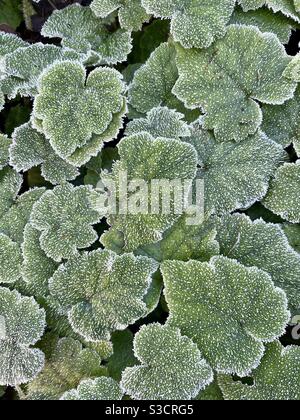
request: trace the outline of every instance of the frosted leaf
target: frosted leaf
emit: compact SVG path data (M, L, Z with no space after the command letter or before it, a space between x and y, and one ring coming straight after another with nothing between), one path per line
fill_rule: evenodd
M64 393L77 387L82 380L99 377L104 374L104 368L101 364L101 360L96 351L88 348L83 348L81 342L68 338L64 338L59 340L52 353L46 362L45 368L37 378L28 385L28 394L26 399L31 400L58 400Z
M42 233L40 239L41 248L43 249L47 256L58 262L76 255L78 249L86 248L96 241L98 237L96 232L92 226L100 221L102 217L100 214L91 208L91 201L95 196L96 193L91 188L83 186L78 187L74 187L70 184L63 184L45 192L39 201L34 205L31 217L31 222L33 226Z
M217 140L221 141L242 140L250 134L254 134L262 122L262 113L258 102L276 105L281 104L293 97L297 84L282 75L293 58L287 55L283 46L274 34L262 33L255 27L250 26L230 25L228 29L226 36L207 50L186 50L179 46L177 48L177 64L180 76L173 89L173 93L184 102L186 107L191 109L200 108L205 112L204 121L204 128L214 130Z
M146 11L142 5L140 0L93 0L90 6L95 15L101 18L105 18L109 16L112 12L118 11L118 15L121 28L130 30L137 31L141 29L144 22L149 22L150 16Z
M299 82L300 82L300 53L293 57L293 58L289 65L284 72L284 77L292 81Z
M188 338L181 335L179 329L168 326L163 326L159 324L152 324L147 326L143 326L135 337L134 344L134 351L141 364L130 368L126 368L122 375L121 386L125 393L135 400L189 400L193 398L213 380L213 374L211 369L202 357L200 352L195 344Z
M10 237L14 241L20 245L23 241L23 237L24 229L30 218L31 213L33 206L39 199L41 197L45 190L44 188L35 188L26 192L19 196L15 199L11 199L10 208L2 215L0 215L0 231Z
M86 401L113 400L117 401L122 399L123 394L118 383L111 378L102 377L94 380L90 380L82 381L76 390L72 390L65 393L60 399L66 401L70 400L81 401Z
M90 253L85 253L72 259L67 263L59 268L50 281L49 285L51 294L68 314L69 321L74 331L89 341L109 340L112 332L116 330L122 330L133 324L146 313L146 305L143 300L151 284L152 276L159 266L148 258L140 257L136 258L130 254L118 256L108 251L98 250Z
M2 90L10 99L14 98L19 94L22 96L29 96L34 97L37 93L37 86L39 77L45 69L56 61L73 60L78 59L78 54L73 51L68 50L64 50L59 47L52 45L48 45L37 43L24 48L20 48L7 55L5 60L6 76L5 80L2 83Z
M11 144L11 138L10 140L7 136L0 133L0 170L1 170L6 166L7 166L9 159L9 148Z
M11 203L17 196L18 192L21 187L22 181L23 181L22 176L9 167L6 167L0 171L0 218L10 209Z
M101 135L107 130L115 115L121 111L124 105L124 87L121 74L112 68L99 68L93 71L87 76L85 68L79 63L67 61L60 63L56 63L43 73L39 81L39 93L34 102L34 117L42 121L43 130L55 152L63 159L70 157L78 148L87 144L91 139L93 135Z
M218 142L210 132L203 130L199 124L194 124L191 138L186 140L192 144L198 152L199 164L198 178L204 179L204 201L205 209L208 214L214 213L219 214L229 213L237 209L246 209L256 202L260 200L266 195L271 177L273 176L276 170L286 157L284 150L278 145L260 132L248 138L241 142Z
M300 178L300 162L299 160L294 164L285 164L278 169L274 179L271 183L269 191L263 202L265 207L289 222L296 223L300 223L300 202L299 198Z
M300 253L300 227L299 223L298 225L288 223L284 223L282 227L284 232L288 239L292 247L299 253Z
M184 114L188 120L194 121L199 114L186 110L182 102L177 99L171 92L178 78L178 72L175 59L176 57L176 51L174 45L170 43L163 43L153 52L145 64L136 71L128 92L130 105L137 111L144 114L150 111L155 107L161 107L165 106L171 109L174 109Z
M271 139L286 147L293 143L297 153L300 157L300 88L298 88L294 97L283 105L279 106L271 106L267 105L263 107L263 123L262 128Z
M173 260L188 261L191 259L202 261L209 261L212 256L219 255L219 246L216 238L217 232L213 222L210 220L195 226L187 224L187 216L183 215L169 230L164 233L162 241L161 241L156 244L147 245L138 249L139 254L150 256L160 262L167 260Z
M187 186L191 185L196 173L197 159L196 153L193 147L180 141L159 138L154 140L150 134L143 133L127 137L120 142L118 147L120 156L120 161L114 163L112 173L103 175L104 184L113 179L119 187L121 174L126 170L128 182L135 180L144 180L149 193L153 180L164 180L171 181L176 180L187 181ZM143 245L156 242L162 239L163 232L169 228L179 217L171 206L169 214L164 214L162 209L158 209L158 214L151 214L140 211L138 202L140 201L136 188L132 188L136 195L132 195L129 203L121 197L119 197L122 205L127 204L129 214L124 215L118 210L118 214L109 216L108 221L112 228L110 232L105 235L114 235L117 230L123 233L125 242L124 251L132 251ZM137 204L136 215L130 210L130 205L134 200ZM143 194L142 200L144 205L148 206ZM151 194L145 196L150 198ZM118 187L117 196L120 189Z
M146 118L135 119L128 124L126 130L126 135L131 135L136 134L142 132L146 132L152 135L154 138L161 137L173 139L180 139L185 137L189 137L191 133L188 124L184 120L184 115L173 110L171 110L166 107L160 107L154 108L148 112Z
M0 288L0 315L4 322L4 334L1 334L0 341L0 384L14 386L25 383L31 380L43 369L44 363L44 355L40 350L30 348L40 339L43 334L45 326L45 315L44 310L40 308L33 298L22 297L18 292L9 290L4 288Z
M15 35L0 31L0 80L4 78L6 76L5 59L6 55L13 52L19 48L25 47L29 45L28 43L22 40L22 39Z
M44 297L49 294L48 287L48 281L53 275L57 268L57 264L52 260L46 256L40 245L40 239L41 233L29 224L26 225L24 232L24 241L22 245L22 252L24 261L22 265L22 276L28 287L33 295L39 297Z
M285 348L278 341L268 345L260 366L253 372L252 376L254 381L254 385L248 385L238 381L235 382L230 376L219 375L218 381L223 393L225 400L257 400L266 401L270 400L275 401L282 400L289 401L294 400L299 401L300 397L299 379L300 375L300 348L297 346L289 346Z
M125 61L132 48L130 32L121 29L114 31L110 30L107 26L107 21L97 18L89 7L83 7L78 4L74 4L59 10L54 11L43 26L41 33L43 36L51 38L61 38L63 47L80 53L89 65L106 64L116 64L119 62Z
M79 171L72 165L66 162L58 156L55 153L45 136L34 129L30 123L26 123L15 130L13 134L13 142L10 148L10 163L16 171L27 171L33 167L41 165L41 172L44 178L53 184L58 184L68 180L73 180L79 175Z
M264 8L256 10L250 10L246 12L239 8L237 8L232 16L230 23L233 24L237 24L257 26L261 32L271 32L275 33L283 44L287 44L288 43L293 29L298 26L290 19L284 16L280 13L274 14L271 10Z
M162 270L165 286L165 296L170 312L168 324L177 327L197 344L203 355L213 368L219 372L236 374L240 376L245 376L258 366L264 352L263 342L270 342L283 335L291 314L287 311L287 300L283 291L275 287L270 276L256 267L248 268L231 259L222 256L212 257L211 263L203 263L196 261L185 262L171 261L162 263Z
M244 11L250 10L254 10L266 6L274 12L280 12L284 14L284 15L293 19L297 22L300 22L299 7L297 10L295 2L299 0L238 0L242 7Z
M219 220L217 227L218 229L218 234L217 238L219 242L221 253L228 257L236 259L241 263L249 267L254 266L269 273L275 285L283 289L286 293L290 304L296 307L300 307L300 256L293 250L279 225L265 223L262 219L252 222L246 215L229 215Z
M167 0L142 0L143 5L147 11L156 17L167 18L171 18L171 32L175 41L179 42L186 48L205 48L210 46L216 39L224 36L226 32L226 26L229 21L235 6L235 0L220 0L217 2L214 0L177 0L173 1Z
M22 257L20 248L18 244L14 242L7 236L1 233L0 234L0 283L7 283L7 284L16 282L20 277L20 272L22 261Z

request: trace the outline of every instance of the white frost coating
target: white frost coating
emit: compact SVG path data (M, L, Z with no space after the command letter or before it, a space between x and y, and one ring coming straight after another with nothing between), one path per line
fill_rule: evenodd
M123 392L121 391L118 383L111 378L103 377L94 380L90 379L81 382L77 389L72 390L65 393L60 399L66 401L70 400L81 401L88 401L111 400L121 400L123 396Z

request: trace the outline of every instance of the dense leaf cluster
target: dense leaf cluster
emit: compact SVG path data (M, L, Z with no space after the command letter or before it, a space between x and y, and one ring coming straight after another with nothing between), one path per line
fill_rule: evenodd
M33 24L44 1L34 0L15 7L0 1L0 19L12 29L0 32L0 108L1 114L0 157L0 399L11 386L20 400L113 400L130 399L229 400L300 400L300 346L288 334L290 322L300 311L300 55L288 55L285 46L300 23L300 6L298 0L98 0L77 2L50 12L38 34ZM204 181L204 216L197 225L188 224L189 212L127 214L96 204L110 199L109 185L120 180L125 172L130 183L140 179L151 189L153 180L184 181L189 193L197 182ZM116 202L123 202L120 190L115 190ZM138 187L136 195L135 207L139 205Z

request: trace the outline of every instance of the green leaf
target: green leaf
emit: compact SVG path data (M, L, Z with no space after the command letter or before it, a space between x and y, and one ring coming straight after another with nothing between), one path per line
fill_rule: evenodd
M199 115L199 113L189 111L185 109L182 103L173 95L172 90L178 78L178 72L175 60L176 56L176 51L173 44L163 43L152 53L146 64L136 71L132 82L129 88L129 103L138 112L145 114L150 111L155 107L162 106L177 110L185 115L188 121L194 121Z
M279 166L286 158L286 154L282 148L274 142L266 137L263 133L259 132L241 142L218 142L211 132L204 130L199 124L195 124L192 129L192 134L191 138L186 140L194 146L198 153L199 165L198 178L204 180L204 200L205 210L207 214L215 213L220 214L228 213L238 209L246 209L256 202L262 199L267 193L271 177L275 174L276 170Z
M16 198L21 187L23 181L22 176L9 167L6 167L0 171L0 218L2 218L7 212L11 206L11 204Z
M281 288L286 292L290 305L300 308L300 286L299 282L300 272L300 256L293 250L279 225L265 223L262 219L252 222L247 216L235 214L226 216L219 220L217 227L218 231L217 239L219 241L221 253L228 257L236 259L241 263L249 267L255 266L264 271L270 274L275 285Z
M195 344L188 338L181 335L179 329L168 326L162 326L158 324L152 324L147 326L143 326L135 338L134 343L134 349L136 357L140 360L140 365L125 369L122 376L121 386L125 393L130 395L131 398L138 400L189 400L193 398L213 380L213 374L211 369L203 359L200 352Z
M293 57L293 58L286 69L283 74L285 78L295 82L300 82L300 53Z
M192 261L187 262L170 261L162 263L162 270L165 286L165 296L170 312L168 324L180 328L183 333L192 339L197 345L205 358L216 371L224 373L232 373L245 376L259 365L264 352L263 342L270 342L282 335L291 315L287 310L287 300L283 291L275 287L270 276L256 267L248 268L231 259L222 256L212 257L211 263Z
M293 143L297 153L300 157L300 88L298 88L294 97L283 105L279 106L271 106L267 105L263 107L263 123L262 128L271 139L286 147Z
M215 381L207 387L207 388L200 392L196 398L196 400L205 401L223 401L224 399L220 388L217 382L217 380L213 380Z
M289 222L296 223L300 223L300 205L299 196L300 174L300 159L294 164L285 164L278 169L275 175L275 179L271 183L270 189L263 203L265 207Z
M8 165L9 157L9 148L11 144L11 139L10 139L6 136L0 133L0 170L1 170L6 166Z
M27 47L19 48L6 56L5 63L6 76L2 84L2 90L10 99L14 98L18 95L34 97L38 92L37 90L38 80L43 71L55 62L57 61L62 62L66 60L78 60L79 56L76 52L69 50L63 50L62 48L52 45L46 45L41 43L37 43Z
M6 74L5 71L5 63L6 55L13 52L19 48L28 46L29 44L27 43L17 36L13 34L9 34L5 32L0 31L0 82ZM1 86L1 81L0 84Z
M283 46L274 34L260 32L255 26L230 25L228 29L226 36L207 50L186 50L179 46L177 48L177 63L179 71L179 78L172 91L180 100L184 101L186 107L191 109L200 108L205 112L204 121L204 128L214 130L217 140L221 141L242 140L251 134L255 133L262 121L262 113L258 102L276 105L281 104L293 97L297 84L282 75L293 58L287 55Z
M39 201L34 205L31 217L31 222L33 226L42 233L40 240L41 247L47 256L58 262L76 255L78 249L86 248L96 241L98 236L92 226L100 221L102 217L100 214L91 208L91 201L97 193L90 188L84 186L74 187L70 184L63 184L45 192Z
M44 72L39 82L39 95L35 97L34 108L34 117L42 121L42 128L52 147L60 157L67 160L78 148L85 146L91 139L93 135L102 135L109 127L113 121L113 117L121 112L124 105L124 87L121 74L110 68L99 68L93 71L87 76L85 68L79 63L68 61L60 63L56 63Z
M297 225L286 223L282 226L284 232L288 239L292 247L299 253L300 253L300 225Z
M0 317L2 321L0 335L0 384L14 386L25 383L31 380L43 369L44 363L44 355L40 350L30 348L42 337L45 326L45 313L37 304L33 298L22 297L18 292L9 290L4 288L0 288Z
M120 29L114 31L107 27L107 21L96 17L89 7L83 7L78 4L74 4L59 10L54 11L43 26L41 33L44 37L55 38L61 38L63 47L67 49L71 49L81 54L83 60L92 65L105 64L116 64L119 62L126 61L128 55L132 49L131 36L130 32Z
M22 261L22 257L19 245L11 240L9 237L1 233L0 234L0 283L5 283L7 284L16 282L20 278L21 274L20 273Z
M266 5L268 7L274 12L280 12L284 14L284 15L293 19L297 22L300 22L299 8L296 10L295 0L289 1L291 0L238 0L242 7L245 11L249 10L253 10L257 9Z
M81 343L70 338L62 338L57 344L53 352L46 362L45 368L41 374L33 381L28 385L28 393L26 399L31 400L58 400L64 393L77 387L82 380L99 377L105 375L105 369L101 364L101 360L96 351L88 348L83 348Z
M124 369L128 367L132 367L138 362L134 355L133 348L133 343L134 337L131 331L128 329L123 331L117 331L112 334L113 351L113 355L109 359L107 364L108 370L110 376L117 381L121 380L122 373Z
M137 134L141 132L146 132L150 134L153 138L161 137L173 139L180 139L185 137L189 137L191 133L188 124L184 120L184 115L173 110L171 110L166 107L157 107L148 112L146 118L141 118L130 121L126 128L126 135L130 135Z
M15 1L7 0L1 0L0 3L0 24L4 24L9 26L13 29L15 29L19 26L23 19L23 17L21 9L21 0L13 0Z
M67 180L73 180L79 175L79 171L72 165L66 162L55 153L45 136L34 129L30 123L26 123L15 130L13 134L13 142L10 148L10 163L16 171L27 171L32 168L41 165L41 171L42 175L45 179L53 184L60 184Z
M104 400L108 401L109 400L122 400L123 394L118 383L111 378L102 377L94 380L90 380L82 381L76 390L72 390L65 393L60 399L61 400L69 401L75 400L79 401Z
M111 174L104 174L102 178L105 185L109 181L114 181L119 187L124 180L119 177L123 177L122 173L126 172L128 181L141 180L145 181L148 191L153 180L178 180L185 181L191 185L196 173L197 160L196 153L193 147L187 144L177 140L170 141L166 139L160 138L154 140L152 136L146 133L142 133L124 138L119 144L120 161L115 163ZM180 217L171 209L170 214L164 214L160 209L159 214L143 214L138 208L136 214L130 211L126 215L116 212L119 214L109 216L108 221L112 228L104 237L105 242L112 235L114 236L116 231L120 231L124 234L125 244L124 251L132 251L143 245L155 242L161 241L163 232L169 228ZM129 203L121 203L128 205L128 211L131 204L139 206L140 197L135 186L134 190L136 194L131 196ZM122 201L123 197L121 195L118 199ZM144 194L142 199L145 203Z
M129 30L137 31L141 29L144 22L149 22L150 16L145 10L141 3L141 0L93 0L90 7L96 16L101 18L105 18L109 16L112 12L118 11L118 15L121 28Z
M152 14L156 17L167 18L171 19L171 32L175 41L179 42L186 48L207 48L218 38L222 38L226 32L226 25L229 21L234 9L235 4L235 0L220 0L217 2L213 0L205 1L199 1L177 0L173 1L165 0L142 0L142 3L148 13Z
M85 253L72 259L67 263L59 268L52 278L49 283L51 295L59 302L63 310L67 312L69 321L74 331L89 341L109 340L112 332L118 330L123 330L146 314L146 305L143 300L150 286L152 275L157 269L157 264L148 258L140 257L136 258L129 254L118 256L108 251L98 250L90 253Z
M261 365L253 373L254 384L250 385L244 384L239 381L234 381L230 376L220 375L218 381L226 400L262 400L260 401L272 400L299 401L300 397L299 379L300 373L300 348L297 346L291 346L284 348L278 341L268 345L266 349L266 353L262 360Z
M29 224L26 225L24 232L24 241L22 245L22 252L24 261L22 267L22 277L33 296L40 297L45 297L49 294L48 283L49 280L53 275L57 268L57 264L52 260L46 256L45 252L41 249L40 240L41 233Z
M230 23L233 24L249 25L256 26L260 29L261 32L268 32L276 34L281 42L284 44L288 44L293 28L298 28L298 25L290 19L284 16L280 13L274 14L271 10L264 8L256 10L250 10L246 12L239 8L237 8L232 16Z

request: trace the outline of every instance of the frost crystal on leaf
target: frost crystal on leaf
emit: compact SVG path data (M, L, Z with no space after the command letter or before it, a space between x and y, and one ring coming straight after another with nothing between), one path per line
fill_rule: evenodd
M40 350L30 348L40 339L43 334L45 326L45 315L44 310L41 310L33 298L22 297L18 292L9 290L4 288L0 288L0 315L4 320L4 334L1 334L0 341L0 384L14 386L25 383L31 380L43 369L44 363L44 355Z
M39 93L34 102L34 115L38 120L42 120L42 128L52 147L60 157L67 160L77 149L86 145L91 139L93 135L102 135L109 127L112 122L114 115L119 113L124 105L124 85L121 79L121 74L114 69L108 68L99 68L93 71L87 76L85 68L79 63L68 61L60 63L56 63L45 72L40 79L38 89Z
M29 400L58 400L64 393L77 387L82 380L99 377L105 374L104 368L101 364L101 359L96 351L88 348L84 348L80 342L69 338L63 338L57 342L46 362L45 368L36 379L29 384L27 398Z
M33 129L31 123L26 123L15 130L13 134L13 142L10 148L10 163L18 172L23 171L27 171L33 167L41 165L41 173L45 179L53 184L58 184L68 180L73 180L79 175L79 171L72 165L66 162L57 155L52 148L49 142L44 135Z
M78 249L86 248L96 241L98 237L96 232L92 226L100 221L102 217L99 213L92 209L91 203L96 194L91 188L83 186L78 187L74 187L70 184L63 184L45 192L38 202L34 205L31 217L31 222L33 226L42 233L40 239L41 248L43 249L47 256L58 262L76 255Z
M142 5L140 0L92 0L91 8L95 15L101 18L105 18L109 16L112 12L118 11L118 15L121 28L130 30L137 31L141 29L144 22L149 22L150 16Z
M22 258L20 248L18 244L14 242L7 236L1 233L0 234L0 283L13 283L17 281L21 276L20 271L22 262Z
M90 253L85 253L70 260L67 264L60 267L50 281L50 291L52 295L67 312L70 324L75 331L89 341L109 340L112 332L116 330L122 330L146 315L146 305L143 300L150 286L152 279L151 277L159 266L153 261L147 258L141 257L136 258L130 254L118 256L108 251L98 250Z
M122 400L123 394L118 383L111 378L102 377L94 380L90 380L82 381L76 390L72 390L65 393L60 399L63 400L87 401L94 400Z
M300 348L297 346L289 346L285 348L278 341L268 345L260 366L253 372L252 376L254 381L253 385L244 384L239 381L235 381L229 376L219 375L218 382L222 390L224 396L226 400L259 400L263 401L270 400L276 401L281 400L292 400L299 401L300 397L300 388L299 384L300 370Z
M260 132L248 138L241 142L218 142L214 137L212 133L203 129L199 124L194 124L192 131L192 136L186 140L194 146L198 153L199 164L198 177L204 180L204 199L205 209L208 214L214 213L219 214L229 213L237 209L246 209L266 195L271 177L275 174L276 170L286 157L284 150L278 145Z
M159 137L162 138L178 139L189 137L191 133L188 124L184 120L184 115L166 107L157 107L148 112L146 118L142 118L136 119L130 122L127 126L126 131L126 135L131 135L136 134L142 132L146 132L150 134L155 138Z
M255 133L262 121L262 112L257 101L269 104L281 104L293 97L297 84L282 75L293 58L287 55L282 45L274 34L260 32L256 27L235 25L231 25L228 29L226 36L207 50L186 50L179 46L177 48L177 64L180 76L173 89L173 93L184 102L186 107L191 109L200 108L205 112L204 123L204 128L214 130L218 141L228 141L232 140L241 141L249 135Z
M141 364L124 370L122 377L121 386L125 393L130 395L131 398L138 400L189 400L196 397L200 390L204 388L213 381L213 373L210 367L202 357L200 352L195 344L189 338L182 336L179 329L168 326L162 326L158 324L152 324L147 326L143 326L135 338L134 343L135 356L140 360Z
M195 149L190 145L177 140L170 140L162 138L154 139L150 134L144 133L133 135L122 140L118 147L120 156L120 160L113 165L112 173L107 175L103 175L103 181L113 180L119 185L119 179L122 172L126 171L128 180L142 180L146 182L148 191L149 192L151 185L151 181L156 180L168 180L166 181L178 180L190 182L190 187L196 174L197 158ZM113 215L109 216L108 221L112 226L112 230L106 235L113 235L118 231L123 233L125 242L124 251L133 251L140 246L161 240L163 232L169 228L180 217L171 210L169 214L163 214L161 210L159 214L145 213L138 211L134 215L129 210L127 215L121 214ZM133 187L133 194L127 206L131 204L135 205L139 208L140 197L137 190ZM145 198L148 199L148 193ZM146 201L147 209L148 205Z
M272 11L277 12L281 12L286 16L293 19L297 22L300 22L299 7L297 7L296 2L299 0L238 0L239 3L245 11L258 9L264 6L269 7Z
M275 175L275 179L271 183L270 189L266 197L263 202L264 206L287 221L294 223L300 223L300 202L299 198L300 178L300 162L299 160L294 164L285 164L278 169Z
M165 294L170 313L168 324L180 328L182 333L194 340L205 358L217 372L230 373L245 376L258 366L264 352L263 342L271 342L284 333L290 314L287 310L287 300L283 291L275 287L269 275L255 267L247 268L236 261L222 256L212 258L211 263L167 261L162 264L162 270L165 286Z
M77 4L53 12L42 28L42 35L46 37L62 39L62 45L64 48L74 50L82 54L82 58L89 64L93 65L102 64L116 64L119 62L125 61L132 48L130 32L120 29L113 31L108 28L106 21L96 17L89 7L83 7Z
M11 144L11 141L7 136L0 133L0 171L6 166L8 165L9 157L9 148Z
M296 307L300 307L300 256L292 249L279 225L270 224L266 223L262 220L257 220L253 223L247 216L235 214L226 216L220 219L217 225L218 233L217 238L220 245L221 254L236 259L241 263L249 267L255 266L265 271L270 274L275 285L281 288L286 292L290 305Z
M175 41L179 42L186 48L205 48L210 46L215 39L223 37L226 32L226 26L229 21L234 9L235 4L235 0L221 0L217 1L213 0L177 0L173 1L167 0L142 0L142 3L148 13L152 14L156 17L171 18L171 32Z
M0 82L6 75L6 66L5 61L7 54L11 53L20 48L28 46L29 44L24 41L19 37L13 34L9 34L1 31L0 34Z

